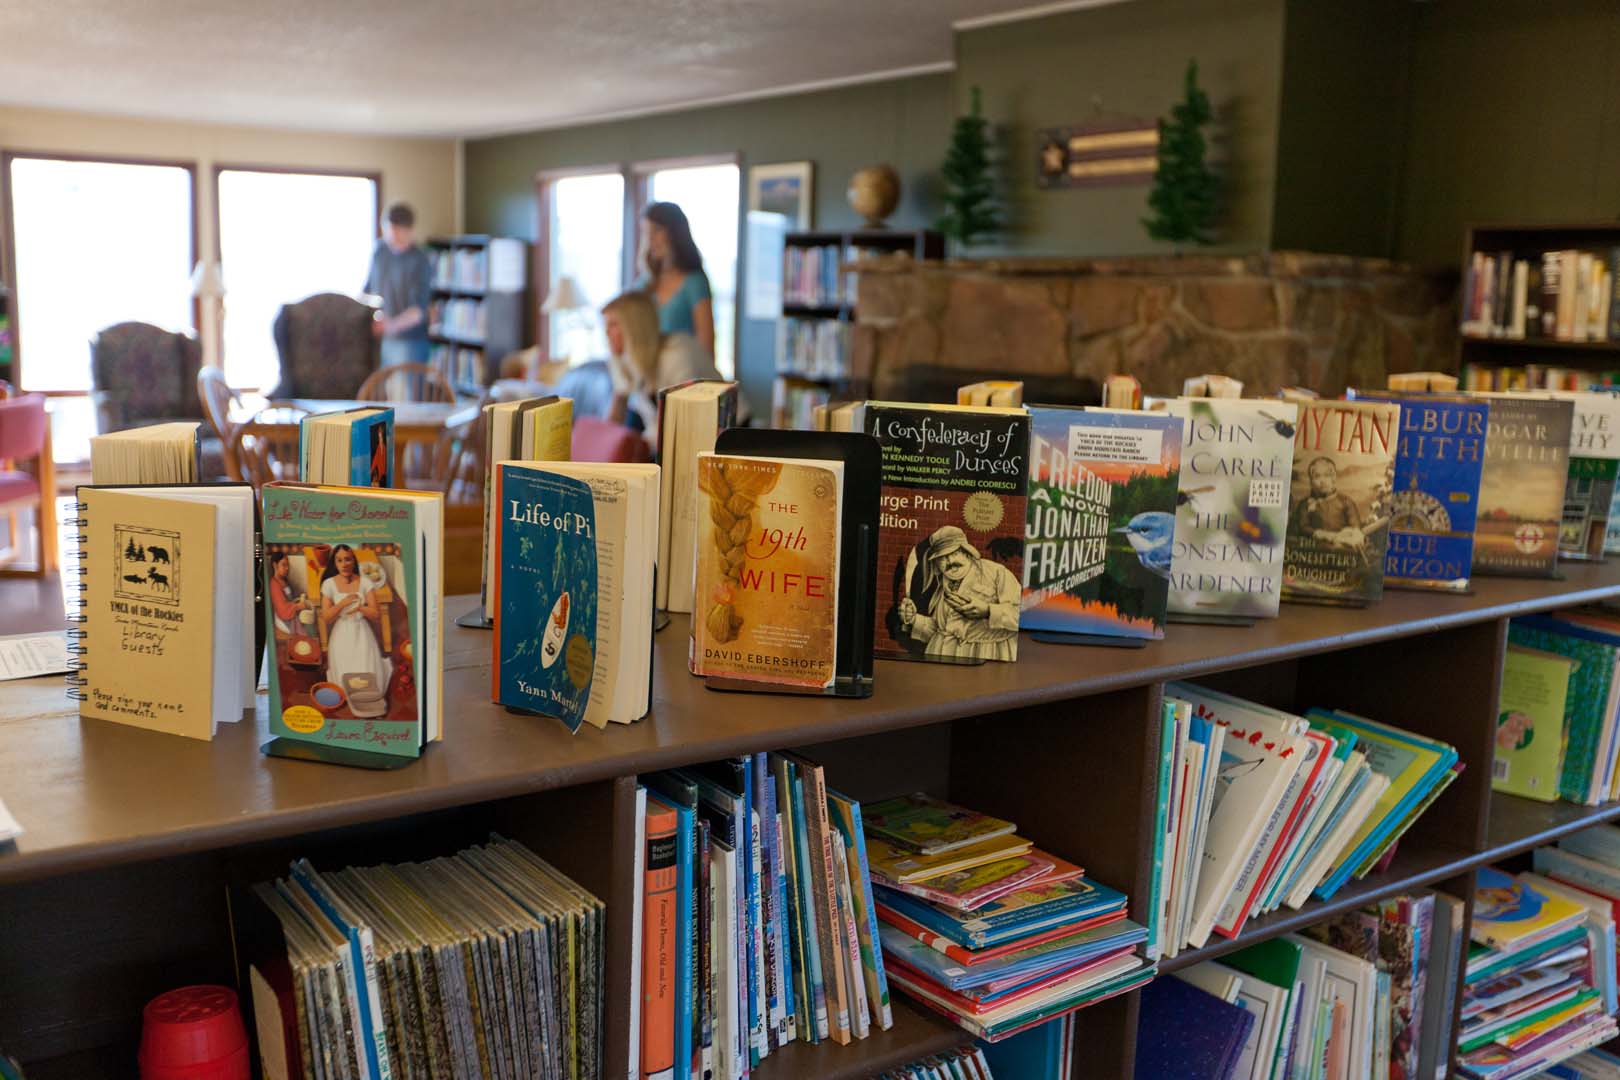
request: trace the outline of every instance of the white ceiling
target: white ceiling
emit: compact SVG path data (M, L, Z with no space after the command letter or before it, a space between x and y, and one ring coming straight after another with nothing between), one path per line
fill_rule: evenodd
M952 57L952 23L1030 8L1025 0L0 0L0 103L200 121L393 134L465 135L548 126L604 116L948 63ZM1107 0L1082 0L1043 7L1077 7Z

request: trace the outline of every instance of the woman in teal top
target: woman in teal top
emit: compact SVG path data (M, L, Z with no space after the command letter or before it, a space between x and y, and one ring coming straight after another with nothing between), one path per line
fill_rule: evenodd
M642 274L634 287L651 295L657 305L661 333L689 333L711 357L716 342L710 285L702 266L702 257L693 239L688 219L677 205L667 202L653 202L643 213Z

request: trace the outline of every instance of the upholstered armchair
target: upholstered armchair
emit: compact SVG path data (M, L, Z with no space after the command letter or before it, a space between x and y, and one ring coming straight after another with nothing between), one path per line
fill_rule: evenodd
M332 293L321 293L282 307L273 325L273 333L280 359L281 375L278 385L267 395L274 400L293 399L353 399L362 383L377 368L379 347L372 330L373 309L349 297Z
M194 337L138 322L124 322L104 329L91 341L92 393L99 433L172 421L205 419L197 392L197 378L201 363L200 347Z

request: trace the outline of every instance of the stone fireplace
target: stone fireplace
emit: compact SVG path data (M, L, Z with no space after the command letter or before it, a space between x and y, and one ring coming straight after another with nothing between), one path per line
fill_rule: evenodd
M1352 386L1382 387L1388 372L1456 369L1456 275L1423 272L1385 260L1291 252L1236 257L1190 256L1099 259L1000 259L923 262L887 257L860 261L852 356L855 377L870 380L872 397L896 397L917 386L915 368L932 368L940 375L1027 377L1048 386L1064 378L1096 383L1111 373L1133 373L1149 394L1175 394L1187 376L1218 371L1244 381L1246 395L1271 394L1284 385L1302 385L1333 396Z

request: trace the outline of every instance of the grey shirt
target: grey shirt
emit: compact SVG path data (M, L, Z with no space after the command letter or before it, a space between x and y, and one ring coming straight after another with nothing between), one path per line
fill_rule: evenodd
M428 334L428 319L433 269L431 260L423 249L414 245L403 252L396 252L380 239L374 250L365 291L381 297L383 314L390 319L414 306L421 309L424 318L418 324L392 337L403 339L426 338Z

